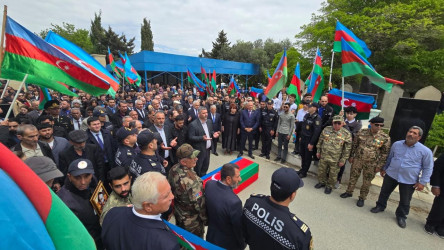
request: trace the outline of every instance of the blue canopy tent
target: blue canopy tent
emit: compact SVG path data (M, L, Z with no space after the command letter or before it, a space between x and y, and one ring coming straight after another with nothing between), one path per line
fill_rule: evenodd
M129 56L132 65L139 73L142 77L146 87L148 82L149 81L160 76L163 76L163 82L169 82L169 76L172 76L178 82L180 82L183 88L184 76L186 80L187 67L195 73L201 73L201 65L206 71L211 70L212 73L214 69L218 75L224 74L229 75L235 75L246 76L246 80L247 84L250 76L259 74L259 65L255 64L230 61L205 58L179 55L148 51L143 51ZM110 65L106 66L110 71Z

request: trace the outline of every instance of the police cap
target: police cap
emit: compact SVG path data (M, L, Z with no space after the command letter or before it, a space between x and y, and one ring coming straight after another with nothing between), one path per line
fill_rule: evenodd
M272 181L271 185L280 190L287 193L292 193L294 192L301 187L303 187L304 183L295 170L290 168L282 167L274 172L272 175Z

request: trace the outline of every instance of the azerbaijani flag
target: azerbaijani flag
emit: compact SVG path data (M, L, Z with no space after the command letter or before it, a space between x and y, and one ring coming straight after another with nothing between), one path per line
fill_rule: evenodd
M118 90L119 86L117 79L112 76L106 69L106 68L90 55L78 46L59 35L51 31L49 31L45 39L45 41L54 46L58 49L63 52L74 60L78 62L99 77L105 81L111 86L107 93L114 97L117 90Z
M176 237L180 245L185 248L189 250L214 250L223 250L223 248L221 248L211 243L206 241L199 237L173 224L172 224L165 220L163 220L172 232Z
M205 96L205 91L206 87L204 83L197 78L192 71L188 68L187 67L187 71L188 81L193 84L194 84L196 88L199 93L200 96Z
M273 99L277 94L285 85L287 80L287 53L285 49L284 52L279 62L272 77L269 81L268 85L265 91L264 92L266 96L270 99Z
M119 79L123 78L123 68L118 68L115 61L114 60L113 56L108 46L108 54L109 64L111 68L114 73Z
M375 100L372 96L363 95L344 91L344 100L342 100L342 91L333 87L328 94L328 99L329 103L334 109L335 113L339 113L342 108L342 106L347 107L352 106L356 108L358 113L357 114L356 119L361 120L365 120L369 118L370 111Z
M302 86L301 85L302 81L300 78L300 66L299 62L298 62L295 68L295 71L289 86L287 89L287 94L295 94L296 96L296 104L299 105L301 101L301 90Z
M251 86L250 96L253 97L258 98L260 94L264 92L263 89L252 87Z
M316 54L313 69L309 76L308 88L307 93L311 93L313 98L313 102L318 102L322 94L324 87L324 77L322 67L322 59L321 54L318 47Z
M201 78L202 82L206 85L206 90L209 95L210 93L211 92L212 92L211 86L210 86L206 71L205 70L202 66L201 64Z
M235 80L233 74L230 80L229 86L227 91L228 95L232 95L237 94L238 98L240 95L240 90Z
M44 87L40 87L39 90L39 109L41 110L45 109L44 108L45 103L53 99L49 93L48 89Z
M59 92L70 95L76 95L61 85L60 82L97 96L106 93L110 87L109 83L104 79L92 72L85 66L42 39L16 22L11 18L7 16L6 25L6 43L4 59L2 65L1 77L21 81L23 80L25 75L28 74L27 82L41 86L53 89Z
M391 92L393 84L403 84L403 82L384 77L378 73L376 71L372 65L363 57L356 52L343 38L342 41L342 54L341 52L342 60L342 73L343 77L351 76L361 74L369 78L370 82L387 91Z
M371 53L371 52L368 48L365 42L361 40L351 31L338 21L337 20L333 49L334 52L342 52L341 39L343 39L362 56L366 58L370 57Z
M76 216L44 182L21 160L8 149L4 145L0 144L0 181L6 188L2 188L0 203L0 211L2 223L0 230L2 237L2 241L0 241L0 249L96 249L94 241L86 229Z
M136 70L132 65L128 56L126 52L125 51L125 55L124 66L125 74L127 82L138 87L140 86L141 82L141 78L139 74L138 74Z
M211 85L213 89L213 90L215 94L217 89L216 78L216 72L214 69L213 72L211 79Z

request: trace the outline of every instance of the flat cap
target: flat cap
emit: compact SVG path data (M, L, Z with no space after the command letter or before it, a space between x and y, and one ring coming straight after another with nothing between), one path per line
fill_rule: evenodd
M88 135L87 135L86 131L80 130L72 130L68 135L70 140L75 143L80 143L84 142L88 139Z

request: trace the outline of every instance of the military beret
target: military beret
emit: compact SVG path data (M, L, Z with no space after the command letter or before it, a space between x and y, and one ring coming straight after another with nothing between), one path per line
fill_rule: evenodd
M370 123L384 123L384 118L377 116L369 120Z
M51 101L47 101L44 106L44 109L55 108L59 108L60 106L60 102L57 100L49 100Z

